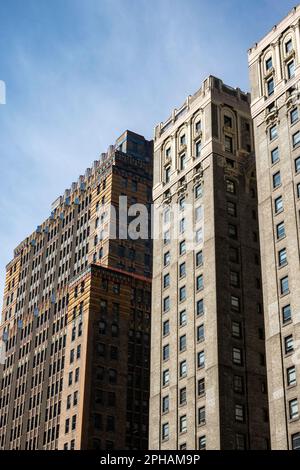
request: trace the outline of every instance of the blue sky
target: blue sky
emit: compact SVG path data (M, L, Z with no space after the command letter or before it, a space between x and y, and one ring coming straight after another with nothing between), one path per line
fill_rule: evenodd
M7 104L0 106L0 144L1 184L0 215L0 295L2 295L6 264L11 260L13 248L49 215L51 202L59 195L127 128L151 138L155 124L166 119L173 108L182 104L187 95L196 91L205 77L210 74L218 76L230 85L248 90L247 49L295 6L295 1L255 0L246 3L238 0L18 0L0 0L0 80L5 80L7 91Z

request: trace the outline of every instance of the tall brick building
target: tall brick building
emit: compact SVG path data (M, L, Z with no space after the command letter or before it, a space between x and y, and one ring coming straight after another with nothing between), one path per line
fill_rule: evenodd
M300 424L299 417L300 383L299 352L300 330L300 290L299 231L300 197L300 111L299 107L300 97L299 81L300 77L300 6L297 6L263 38L249 50L249 66L251 86L251 110L254 126L258 191L258 207L260 226L261 257L264 301L270 416L271 444L273 449L300 449Z
M155 225L160 233L154 240L153 253L152 318L150 416L150 449L264 449L269 447L269 434L264 335L257 208L256 180L252 126L250 112L250 96L237 89L226 86L220 79L210 76L193 96L189 96L184 104L173 112L169 119L156 127L154 146L154 183ZM174 204L178 210L174 220Z
M15 249L14 256L7 268L0 337L5 353L5 364L0 366L0 449L13 449L148 448L149 351L152 248L150 240L131 240L124 236L127 221L120 223L119 196L127 197L126 206L138 203L150 206L152 190L152 144L133 132L127 131L85 173L77 182L53 203L50 217L45 221ZM116 208L116 222L122 233L117 232L116 237L111 236L113 230L111 204Z

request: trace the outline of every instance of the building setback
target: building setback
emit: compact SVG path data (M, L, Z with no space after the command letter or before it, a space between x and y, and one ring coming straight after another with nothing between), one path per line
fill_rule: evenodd
M253 133L250 114L250 95L227 86L211 75L193 96L189 96L184 104L173 112L170 118L156 127L154 146L154 183L155 225L160 227L160 237L154 238L152 301L150 420L150 449L264 449L269 447L269 433L262 298L257 210L256 177L253 150ZM179 204L179 215L176 222L172 221L172 204ZM172 229L177 226L177 236L170 240ZM194 246L188 242L191 232L194 236Z
M117 208L116 218L119 223L119 195L128 196L127 205L138 203L150 206L152 198L152 144L136 133L126 131L76 183L53 203L51 216L15 249L14 256L7 268L0 337L5 349L5 364L0 366L0 449L85 449L89 448L118 449L146 449L148 445L148 423L151 281L152 249L150 240L133 240L111 236L112 223L111 203Z
M267 364L270 414L271 445L273 449L300 449L300 424L299 417L300 383L299 352L300 330L300 300L299 231L300 197L300 122L299 118L300 38L300 6L297 6L261 40L249 50L249 66L252 98L251 109L254 126L258 191L258 210L259 214L262 273L264 300Z

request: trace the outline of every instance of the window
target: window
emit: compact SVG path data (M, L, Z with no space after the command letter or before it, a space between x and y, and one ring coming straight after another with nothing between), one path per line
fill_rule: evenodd
M180 302L186 300L186 288L187 287L184 286L180 287L179 292L179 300Z
M206 450L206 436L200 436L199 439L199 450Z
M165 288L169 287L170 283L170 274L168 273L164 275L163 280L163 284L164 288Z
M181 197L179 200L179 206L180 210L184 210L185 206L185 197Z
M300 450L300 433L297 433L292 435L292 449L295 450Z
M167 320L163 322L163 336L164 336L168 335L170 330L169 327L169 320Z
M272 66L272 57L270 57L266 60L265 64L267 72L268 71L272 68L273 64Z
M206 415L205 408L204 406L199 408L198 409L198 425L204 425L206 421Z
M185 350L186 350L186 335L182 335L181 337L180 335L179 342L179 348L180 352L181 352Z
M280 284L281 294L283 295L288 293L289 291L289 283L288 276L286 276L280 280Z
M284 338L284 342L285 354L288 354L294 351L294 348L293 335L290 335Z
M170 231L168 230L166 230L163 235L163 236L164 245L168 245L166 244L170 243Z
M169 183L170 179L170 177L171 167L169 166L165 168L165 182L168 183Z
M202 378L198 380L198 396L201 396L205 394L205 378Z
M239 404L236 404L235 407L235 420L239 422L244 422L244 406Z
M277 131L277 127L278 126L274 125L269 129L269 136L270 140L272 140L276 138L278 134Z
M224 125L230 128L232 128L232 118L230 116L226 115L224 115Z
M163 396L162 403L162 411L163 413L167 413L169 410L169 397L168 395L164 397Z
M168 423L164 423L162 426L162 440L165 440L169 438L169 425Z
M233 388L235 393L240 393L241 395L244 391L244 382L243 377L238 375L234 375L233 380Z
M289 415L290 419L293 419L298 418L298 400L296 399L294 399L289 401Z
M163 311L166 312L170 309L170 300L169 296L168 296L164 298L163 301Z
M246 440L245 435L241 434L237 433L239 434L236 434L236 450L245 450L246 448Z
M231 180L227 179L226 182L226 190L228 193L235 194L235 183Z
M180 389L179 394L179 401L180 405L182 405L186 404L187 399L186 398L186 387L184 387Z
M181 361L179 365L179 376L182 377L186 376L187 372L187 365L186 360L182 361Z
M300 198L300 183L298 183L297 186L297 198Z
M65 422L65 434L69 433L70 425L70 420L68 417Z
M290 38L285 44L285 50L286 54L288 54L292 51L293 47L292 41Z
M239 273L235 271L230 271L230 285L234 287L239 287Z
M202 324L197 327L197 340L198 342L203 341L205 337L204 330L204 325Z
M196 304L196 308L197 316L199 316L203 314L204 312L204 301L203 299L199 299Z
M203 254L202 250L196 253L196 265L197 267L202 265L203 263Z
M287 382L288 386L291 386L296 385L296 370L295 366L293 366L287 369Z
M195 197L196 199L202 196L202 185L198 184L200 185L195 186L194 193L195 191Z
M181 278L185 276L186 274L186 266L185 262L184 262L180 264L179 269L179 277Z
M180 242L179 247L179 254L182 255L186 253L186 247L185 240L184 240Z
M196 285L197 291L202 290L204 287L203 279L203 275L201 274L202 275L198 275L196 279Z
M267 81L267 90L268 96L271 96L274 92L274 79L272 78Z
M241 338L241 326L240 322L233 321L232 324L232 336L236 338Z
M202 206L199 206L195 208L195 221L197 222L201 220L203 216L203 210Z
M280 267L285 265L286 263L287 265L287 257L286 248L282 248L284 249L279 250L278 255L278 263Z
M279 196L279 197L275 199L274 203L275 207L275 213L278 213L282 211L283 209L283 201L282 196Z
M184 415L180 417L179 426L179 431L182 433L187 431L187 420L186 415Z
M233 359L233 363L237 365L242 365L242 350L239 348L234 347L233 349L233 353L232 357Z
M273 187L274 189L281 185L281 178L279 170L278 172L276 172L273 176Z
M164 256L164 266L167 266L170 262L170 253L169 251L165 253Z
M292 140L293 146L294 148L298 146L300 143L300 131L297 131L294 135L293 133Z
M295 160L295 171L297 174L300 170L300 157L297 157Z
M237 237L237 227L235 225L229 224L228 227L228 236L231 238L236 239Z
M201 122L199 119L195 124L195 129L198 134L201 130Z
M290 120L291 124L295 123L298 119L298 108L293 108L295 109L291 110L290 115Z
M182 326L186 325L187 320L186 311L187 310L182 310L179 315L179 322L180 326Z
M279 161L279 148L277 147L271 151L271 160L272 164L274 164Z
M196 237L196 243L198 244L203 242L203 232L201 227L200 229L196 230L196 234L195 239Z
M287 305L282 308L282 315L283 323L285 323L291 320L292 316L291 313L291 309L290 305Z
M73 415L72 418L72 430L75 430L76 428L76 422L77 418L76 415Z
M239 311L240 309L240 301L239 297L232 295L231 296L231 308L234 310Z
M186 167L186 155L184 154L183 153L180 157L180 170L184 170Z
M185 218L182 218L179 222L179 233L182 234L184 233L185 229Z
M233 141L232 137L225 135L225 151L228 152L232 153L233 151Z
M171 147L167 147L169 148L166 148L165 155L166 155L166 159L170 158L171 154Z
M293 59L292 61L291 61L287 64L287 68L288 78L289 79L293 78L295 75L295 63Z
M285 227L284 222L280 222L282 223L277 224L276 228L276 232L277 238L278 240L284 237L285 235Z
M227 202L227 214L231 216L236 217L236 204L234 202L228 201Z
M163 360L165 361L169 359L169 344L168 344L164 346L163 347Z
M185 145L186 143L186 138L185 134L184 134L180 136L180 145Z
M205 365L205 353L204 351L200 351L197 355L197 362L198 368L203 368Z
M196 142L195 147L195 151L196 157L199 157L201 153L201 141L197 141L199 142Z
M169 384L169 370L167 369L163 371L163 377L162 381L164 387L165 386Z

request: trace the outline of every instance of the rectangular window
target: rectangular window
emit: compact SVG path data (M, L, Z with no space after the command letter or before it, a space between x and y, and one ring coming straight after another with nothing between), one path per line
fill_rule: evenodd
M163 375L162 380L163 386L165 386L169 384L169 370L167 369L163 371Z
M170 274L168 273L164 275L163 280L163 284L164 288L165 288L169 287L170 283Z
M292 435L292 449L295 450L300 450L300 433L297 433Z
M180 417L179 427L179 431L182 433L187 431L187 420L186 415L184 415Z
M265 64L266 66L266 70L269 71L272 67L273 66L272 63L272 57L270 57L266 60Z
M242 365L242 350L239 348L234 347L232 353L233 363L237 365Z
M300 183L298 183L297 186L297 197L299 200L300 196Z
M171 167L169 166L165 168L165 183L169 183L170 179L170 177Z
M205 365L205 355L204 351L200 351L199 353L198 351L197 358L197 362L198 368L203 368Z
M163 396L162 403L162 411L163 413L167 413L169 410L169 397L168 395L164 397Z
M240 394L244 393L244 381L243 377L238 375L234 375L233 380L233 388L235 393L240 393Z
M230 238L237 239L237 227L235 225L229 224L228 225L228 235Z
M169 251L165 253L164 256L164 266L167 266L170 262L170 253Z
M179 222L179 233L182 234L184 233L185 229L185 218L182 218Z
M294 346L293 335L290 335L284 338L284 342L285 354L288 354L294 351Z
M241 338L241 323L239 322L233 321L232 324L232 336L236 338Z
M295 63L293 59L292 61L290 61L287 65L288 79L290 79L294 77L295 75Z
M202 275L198 275L196 279L196 285L197 291L202 290L204 287L203 279L203 275L201 274Z
M206 415L205 408L204 406L199 408L198 409L198 425L204 425L206 421Z
M180 278L185 277L186 273L186 266L185 262L184 262L180 264L179 269L179 276Z
M179 247L179 254L182 255L186 253L186 247L185 240L184 240L180 242Z
M235 271L230 271L230 285L234 287L239 287L239 273Z
M203 210L202 206L199 206L195 208L195 221L197 222L201 220L203 216Z
M225 151L228 152L232 153L233 151L233 141L232 137L225 135Z
M235 420L239 422L244 422L244 406L239 404L236 404L235 407Z
M201 396L205 394L205 378L202 378L198 380L198 396Z
M273 187L274 189L281 185L281 176L279 171L277 172L273 175Z
M300 142L300 131L297 131L294 135L293 133L292 139L293 147L295 148L299 146Z
M169 425L168 423L164 423L162 426L162 440L165 440L169 438Z
M234 202L228 201L227 202L227 214L233 217L236 217L236 204Z
M204 312L204 301L203 299L199 299L196 304L197 317L198 316L199 316L203 314Z
M169 359L169 344L168 344L164 346L163 347L163 360L165 361Z
M168 296L164 298L163 301L163 311L166 312L170 309L170 297Z
M287 382L288 386L291 386L296 385L296 370L295 366L293 366L287 369Z
M197 341L199 342L204 340L205 336L204 328L204 324L197 326Z
M180 156L180 169L183 170L186 168L186 155L184 154Z
M182 335L181 337L180 335L179 342L179 348L180 352L185 351L186 349L186 335Z
M297 157L295 160L295 171L297 174L300 170L300 157Z
M292 51L293 47L292 41L291 39L289 40L285 43L285 52L288 54Z
M285 323L291 320L292 318L291 310L291 306L289 305L287 305L282 308L282 315L283 323Z
M199 439L199 450L206 450L206 436L200 436Z
M180 326L182 326L186 325L187 320L186 311L187 310L182 310L179 315L179 320Z
M195 148L196 157L199 157L201 153L201 141L198 141L197 143L196 141Z
M179 200L179 207L181 211L184 210L185 206L185 197L181 197Z
M186 404L187 399L186 392L186 387L184 387L180 389L179 394L179 401L180 405L182 405Z
M198 267L202 265L203 263L203 254L202 250L196 253L196 266Z
M167 320L163 322L163 336L164 336L168 335L170 330L168 329L170 328L169 325L169 320Z
M275 199L274 204L275 208L275 212L276 214L282 211L283 209L283 201L282 196L279 196L279 197Z
M227 179L226 182L226 191L231 194L235 194L235 183L231 180Z
M244 434L241 434L237 433L236 436L236 450L245 450L246 448L246 439Z
M280 284L281 294L283 295L288 293L289 291L289 283L288 276L286 276L280 280Z
M282 223L277 224L276 228L276 232L277 238L278 240L284 237L285 235L285 227L284 222L280 222Z
M180 143L181 145L185 145L186 143L186 137L184 133L183 135L181 135L180 139Z
M272 78L267 81L267 88L268 96L271 96L274 92L274 79Z
M182 361L181 361L179 365L179 375L181 378L186 376L187 372L187 365L186 360Z
M291 110L290 115L290 120L291 124L295 123L298 119L298 108L293 108L295 109Z
M299 414L298 409L298 400L296 399L294 399L289 401L289 415L290 419L293 419L298 418Z
M234 310L239 311L240 309L240 301L239 297L232 295L231 296L231 308Z
M195 197L196 199L202 196L203 191L202 186L201 184L197 184L199 185L195 186L194 193L195 193Z
M277 127L278 126L274 125L269 129L269 136L270 140L271 140L275 139L278 135L277 131Z
M198 244L203 242L203 232L201 227L200 229L196 230L196 243Z
M279 148L277 147L271 151L271 160L272 164L274 164L279 161Z
M180 302L186 300L186 288L187 287L184 286L180 287L179 292L179 300Z
M278 255L278 263L280 267L286 265L287 263L287 255L286 248L282 248L284 249L279 250Z

